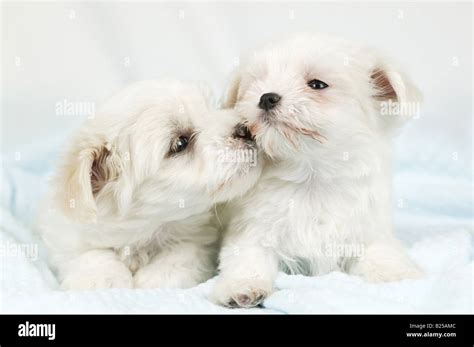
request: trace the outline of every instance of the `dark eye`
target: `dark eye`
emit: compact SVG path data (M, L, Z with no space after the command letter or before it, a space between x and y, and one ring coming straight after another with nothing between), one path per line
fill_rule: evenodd
M171 149L173 153L177 153L182 151L186 149L189 143L189 137L187 136L181 136L177 138Z
M328 87L328 83L327 85L325 82L315 79L308 82L308 86L315 90L324 89Z

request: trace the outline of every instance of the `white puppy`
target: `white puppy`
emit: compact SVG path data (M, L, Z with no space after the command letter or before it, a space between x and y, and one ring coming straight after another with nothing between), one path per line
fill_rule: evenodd
M241 195L255 183L261 170L256 160L231 160L236 152L247 151L249 156L255 155L255 145L244 128L236 127L240 120L234 111L214 111L210 109L207 93L200 87L167 80L140 82L127 88L110 99L92 120L88 120L72 140L52 183L51 191L40 214L40 230L50 254L51 263L57 271L63 289L81 289L119 287L190 287L211 277L215 270L217 229L213 222L213 204Z
M316 276L336 269L360 276L369 281L393 281L421 276L420 270L409 258L399 241L394 237L391 218L391 171L390 140L395 130L418 110L419 92L401 72L372 50L354 46L342 40L320 35L304 34L264 48L242 63L230 87L225 106L234 107L247 119L249 127L258 144L270 160L264 169L260 181L250 193L235 203L220 255L220 276L213 293L214 300L223 305L247 307L259 304L273 289L274 279L279 269Z

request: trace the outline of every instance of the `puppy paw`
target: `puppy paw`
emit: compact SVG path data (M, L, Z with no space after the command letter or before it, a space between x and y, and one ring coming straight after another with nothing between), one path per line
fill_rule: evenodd
M190 271L180 271L172 268L168 269L164 267L158 267L151 264L140 269L136 272L133 278L134 286L136 288L191 288L208 278L205 278L201 281L196 279L196 274Z
M273 291L273 286L270 281L251 279L232 280L226 279L218 279L211 295L211 300L216 303L231 308L248 308L260 305Z
M114 268L104 269L101 271L96 270L89 272L76 272L67 274L61 282L61 290L89 290L96 289L119 288L133 288L133 283L132 274L124 264L117 264Z
M388 247L372 247L367 250L365 255L355 263L350 273L361 277L366 281L375 283L382 282L389 282L400 281L406 279L416 279L423 276L423 271L403 252L397 249L393 249Z

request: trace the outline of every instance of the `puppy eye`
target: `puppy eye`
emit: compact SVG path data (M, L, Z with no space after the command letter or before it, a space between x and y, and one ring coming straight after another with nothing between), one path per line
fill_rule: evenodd
M315 79L312 80L308 82L308 86L315 90L324 89L328 87L328 83L327 85L325 82Z
M172 146L171 151L173 153L178 153L186 149L189 143L189 137L187 136L182 136L178 137Z

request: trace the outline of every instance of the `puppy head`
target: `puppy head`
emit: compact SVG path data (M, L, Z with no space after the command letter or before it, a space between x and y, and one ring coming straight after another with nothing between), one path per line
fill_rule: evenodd
M256 52L244 62L235 74L224 103L228 107L235 107L247 120L252 133L256 136L258 143L267 154L274 158L294 158L301 154L306 155L319 149L321 150L350 145L352 141L362 141L372 134L382 135L391 132L417 111L419 92L402 73L374 51L354 46L343 40L320 35L304 34L269 46ZM388 109L383 112L384 104Z
M88 121L73 140L54 181L57 201L67 215L82 222L94 221L98 216L124 216L128 213L143 214L151 207L153 216L162 213L164 219L181 218L209 208L213 203L227 200L243 193L255 183L259 176L261 168L256 155L256 145L246 129L241 126L241 120L234 110L218 111L210 109L208 92L202 88L174 81L148 81L134 84L108 100L94 119Z

